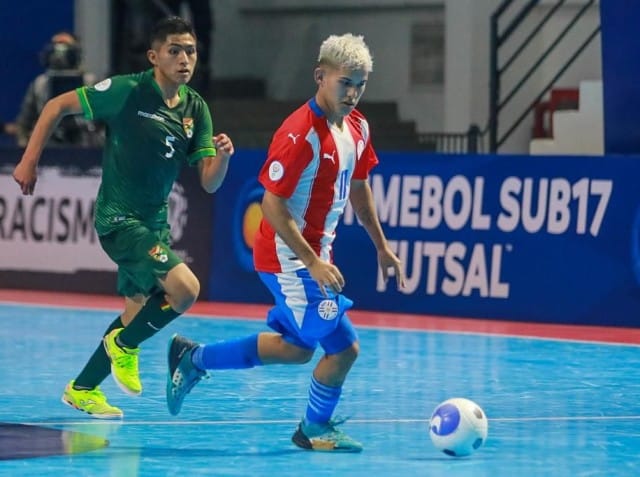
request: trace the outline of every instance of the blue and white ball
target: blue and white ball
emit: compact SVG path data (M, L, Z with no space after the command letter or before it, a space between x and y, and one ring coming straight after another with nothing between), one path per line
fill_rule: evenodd
M430 437L436 448L448 455L456 457L468 456L477 450L485 443L488 433L488 421L486 415L480 406L471 400L463 398L453 398L440 403L434 410L430 419Z

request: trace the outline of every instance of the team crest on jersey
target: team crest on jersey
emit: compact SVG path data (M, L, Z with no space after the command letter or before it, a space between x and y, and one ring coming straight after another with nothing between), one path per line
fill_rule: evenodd
M168 261L168 257L167 252L162 246L158 244L153 247L153 248L148 251L149 255L155 260L161 263L165 263Z
M194 122L193 118L188 117L190 118L183 118L182 120L183 128L186 134L187 138L191 138L193 135L193 130Z
M328 321L332 320L336 318L338 313L338 306L336 302L332 300L327 299L321 301L318 306L318 313L321 318Z

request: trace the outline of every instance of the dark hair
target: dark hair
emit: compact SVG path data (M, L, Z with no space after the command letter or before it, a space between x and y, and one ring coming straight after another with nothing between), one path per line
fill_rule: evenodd
M152 28L149 39L149 44L152 48L155 42L164 42L169 35L176 34L191 34L196 39L195 32L191 23L178 16L170 16L158 21Z

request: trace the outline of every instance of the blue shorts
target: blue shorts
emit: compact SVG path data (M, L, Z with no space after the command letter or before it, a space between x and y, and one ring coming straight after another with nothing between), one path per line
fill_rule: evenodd
M273 273L259 272L260 277L275 298L275 306L268 312L267 325L282 335L287 342L306 349L315 349L319 344L327 354L335 354L345 350L358 340L357 333L345 312L353 306L353 301L344 296L327 291L328 299L323 295L318 285L305 268L289 273Z

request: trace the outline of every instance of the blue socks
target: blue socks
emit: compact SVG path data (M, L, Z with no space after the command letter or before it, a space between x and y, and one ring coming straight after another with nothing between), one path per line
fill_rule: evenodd
M252 368L263 364L258 355L258 334L247 337L198 346L192 353L192 363L201 370L239 369ZM325 423L329 421L337 405L341 395L342 387L332 387L319 382L312 376L309 390L307 407L304 419L305 423Z
M247 337L198 346L192 353L192 363L201 370L230 369L244 369L262 365L262 362L258 355L258 334Z
M328 386L319 382L312 375L309 391L309 398L305 418L305 422L310 423L325 423L329 421L338 403L342 391L342 387L334 387Z

